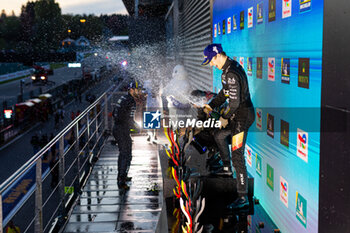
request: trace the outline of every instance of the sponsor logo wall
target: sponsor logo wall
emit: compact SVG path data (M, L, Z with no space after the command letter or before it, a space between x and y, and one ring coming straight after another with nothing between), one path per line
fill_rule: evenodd
M253 26L253 12L254 8L252 7L251 6L248 10L248 28L252 28Z
M224 50L230 58L235 58L246 71L252 100L255 108L256 120L249 130L245 155L248 172L255 178L254 191L262 205L282 232L291 232L309 233L318 232L319 149L320 139L320 111L316 110L311 114L306 114L304 109L320 109L321 101L321 94L323 15L323 0L318 1L306 0L257 0L247 1L215 0L213 8L213 42L222 44ZM221 88L221 70L213 69L213 89L218 92Z
M281 119L281 123L280 138L280 143L285 146L288 147L289 147L289 123Z
M261 178L262 176L262 157L257 154L256 155L256 172Z
M268 80L271 81L275 81L275 58L268 58Z
M247 144L245 148L246 156L246 161L249 166L252 167L252 151L251 149Z
M263 23L263 3L259 3L257 6L257 24L259 24Z
M255 109L256 113L256 127L260 130L262 130L262 110L258 108Z
M274 169L268 164L267 163L266 174L266 179L267 185L273 192L274 190Z
M287 186L289 186L287 181L281 176L280 177L280 200L288 209L288 191L289 187Z
M288 58L282 58L281 61L281 82L287 84L291 83L290 82L290 59Z
M256 77L260 79L262 79L263 75L263 58L261 57L257 57L257 66Z
M245 16L244 15L244 11L241 11L240 14L240 29L243 30L244 28L244 22Z
M274 138L274 116L270 114L267 114L267 135L271 137L272 138Z
M239 61L240 65L244 68L244 57L240 57Z
M231 32L231 18L230 16L227 20L227 33L230 34Z
M282 7L283 5L282 10L282 18L286 18L291 16L292 9L291 4L292 6L292 0L283 0Z
M253 72L252 68L253 64L253 60L250 56L250 59L248 56L247 61L247 74L248 76L252 76L252 70Z
M268 11L268 22L270 22L275 21L276 17L276 0L269 0Z

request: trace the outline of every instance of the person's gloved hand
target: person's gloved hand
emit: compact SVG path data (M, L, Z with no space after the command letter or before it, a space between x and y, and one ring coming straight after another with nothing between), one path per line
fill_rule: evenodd
M228 124L228 120L223 118L224 117L220 117L219 120L221 124L220 129L223 128L225 128Z
M174 97L175 96L170 95L169 97L168 95L169 102L173 102L172 103L176 108L179 104L179 100L178 102Z
M167 97L168 101L169 101L173 102L171 101L175 100L174 96L170 95L168 96Z
M204 104L203 109L203 110L209 117L210 112L213 110L208 104Z

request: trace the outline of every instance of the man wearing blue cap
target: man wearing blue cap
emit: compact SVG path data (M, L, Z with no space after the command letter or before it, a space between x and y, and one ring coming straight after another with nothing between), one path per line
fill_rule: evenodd
M114 137L117 142L119 151L118 162L118 176L117 180L119 189L120 188L128 191L129 187L126 183L128 171L129 169L132 157L132 140L130 135L130 131L134 126L134 120L132 115L132 111L135 111L136 105L136 100L140 97L141 93L140 87L137 82L131 82L128 87L128 94L123 96L117 101L116 106L113 111L114 125L112 132Z
M219 149L224 165L224 169L228 174L232 175L232 171L229 156L229 146L228 140L232 141L231 157L233 165L236 171L237 186L238 198L227 207L232 210L249 207L249 203L247 195L248 191L247 176L247 171L245 163L244 152L248 129L254 121L255 117L253 105L251 101L246 73L241 65L237 62L227 57L220 44L210 44L205 48L204 53L205 59L201 65L209 64L223 71L221 76L222 88L216 97L208 104L204 105L204 111L209 115L213 109L220 106L227 101L228 105L220 118L221 126L221 130L217 130L214 134L214 137Z

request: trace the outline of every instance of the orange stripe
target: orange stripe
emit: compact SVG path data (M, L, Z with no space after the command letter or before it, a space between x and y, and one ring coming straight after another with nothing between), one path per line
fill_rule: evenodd
M240 148L241 148L243 143L241 143L237 146L232 147L232 151L234 151Z

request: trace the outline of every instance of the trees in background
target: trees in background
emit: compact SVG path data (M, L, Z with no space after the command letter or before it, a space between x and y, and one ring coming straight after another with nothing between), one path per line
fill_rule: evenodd
M61 40L60 36L62 31L61 24L62 26L61 19L61 10L58 3L55 3L55 0L40 0L35 2L34 6L35 18L35 29L34 44L37 48L36 49L40 51L46 51L54 49L59 44Z
M20 37L20 27L21 27L19 18L15 16L6 16L5 12L1 15L0 24L0 46L2 45L6 45L10 47L15 47L17 40L18 42L17 38Z
M83 36L89 39L92 43L101 41L105 38L109 38L113 35L128 35L128 24L129 16L123 15L103 15L99 16L91 15L69 15L71 14L62 15L59 5L55 0L38 0L36 1L29 1L22 6L20 16L15 16L13 12L9 17L3 9L0 15L0 50L15 50L22 53L36 52L57 50L61 45L61 41L67 38L76 39ZM85 19L86 21L82 23L80 19Z
M19 50L19 52L32 52L33 48L32 47L33 42L34 44L35 32L35 11L34 6L35 8L35 3L33 2L27 2L27 4L26 5L22 5L20 17L21 33L20 41L17 45L17 50Z

